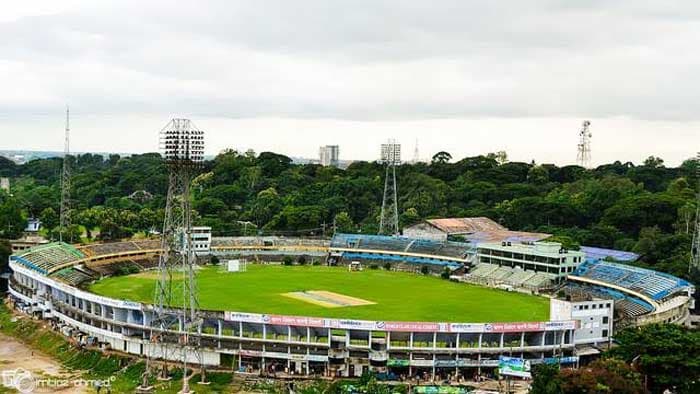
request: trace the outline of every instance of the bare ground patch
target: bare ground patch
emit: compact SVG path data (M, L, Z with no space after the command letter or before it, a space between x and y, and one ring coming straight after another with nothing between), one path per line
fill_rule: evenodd
M306 302L328 308L333 308L354 306L371 305L376 303L358 298L323 290L308 290L310 291L291 292L282 294L283 296Z

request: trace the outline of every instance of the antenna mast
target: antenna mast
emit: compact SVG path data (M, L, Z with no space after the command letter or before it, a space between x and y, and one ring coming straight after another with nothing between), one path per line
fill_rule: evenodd
M691 252L689 268L689 273L693 271L700 271L700 152L698 152L696 160L696 170L698 186L696 204L695 222L692 242L691 247Z
M419 163L420 161L419 148L418 139L416 139L413 158L413 163Z
M59 241L63 242L63 235L65 231L68 231L71 223L70 210L70 184L71 178L70 157L70 134L69 111L69 107L66 105L65 135L63 163L61 181L61 198L60 213L59 236ZM69 239L69 242L72 242L72 234Z
M587 120L583 120L582 127L579 133L579 139L577 160L577 164L585 168L590 168L591 164L591 142L592 134L589 129L591 122Z

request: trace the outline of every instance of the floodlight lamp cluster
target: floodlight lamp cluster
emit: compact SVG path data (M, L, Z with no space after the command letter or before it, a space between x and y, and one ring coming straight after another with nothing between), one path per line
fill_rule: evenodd
M204 160L204 131L197 129L189 119L173 119L160 131L160 149L165 159L166 163L173 165L196 165L201 164Z

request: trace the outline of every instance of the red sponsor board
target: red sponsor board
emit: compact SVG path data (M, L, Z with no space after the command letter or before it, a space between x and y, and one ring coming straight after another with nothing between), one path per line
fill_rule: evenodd
M404 331L423 332L427 332L438 331L440 327L438 323L407 322L386 322L384 330L389 331Z
M324 319L322 318L305 317L297 316L292 316L270 315L269 318L269 323L273 324L286 325L301 326L320 327L324 327Z
M533 331L543 331L545 328L545 324L541 322L523 322L519 323L494 323L486 325L486 331L503 333L501 332L510 332Z

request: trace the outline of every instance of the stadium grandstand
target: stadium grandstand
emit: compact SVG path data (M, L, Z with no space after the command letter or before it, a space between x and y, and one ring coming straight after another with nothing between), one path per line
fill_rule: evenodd
M67 265L71 265L73 261L85 258L84 254L73 246L62 242L56 242L34 247L21 252L21 253L12 257L16 261L25 266L46 275L55 271Z
M638 260L640 256L636 253L611 249L594 247L586 246L581 246L579 250L586 254L587 259L598 260L606 260L611 259L618 262L632 262Z
M602 297L615 300L616 311L626 319L626 323L636 325L652 322L678 322L687 320L688 309L694 309L693 295L695 290L693 285L687 281L668 274L638 267L601 260L587 259L568 277L568 282L563 286L563 290L569 294L576 294L587 293L597 297Z
M445 269L470 268L469 277L480 278L482 285L501 288L503 284L526 289L545 289L551 293L549 321L511 322L501 320L489 323L401 322L276 315L215 310L207 311L202 338L204 364L215 366L245 365L259 370L272 361L286 366L297 374L325 373L329 376L359 376L368 368L399 373L409 373L422 370L432 375L447 371L471 374L494 370L498 365L497 355L515 353L520 357L536 361L559 354L576 359L594 347L602 350L620 328L661 322L687 324L694 288L690 283L667 274L602 260L608 258L630 258L605 250L576 264L574 272L566 272L566 280L558 287L551 287L554 274L514 265L498 264L480 261L471 268L468 258L474 247L465 242L354 234L337 234L330 240L275 237L212 238L211 254L225 257L244 253L263 254L271 262L280 256L320 254L320 258L348 264L356 260L391 263L391 270L415 270L426 265L437 274ZM149 350L149 331L144 322L153 317L150 305L91 293L86 285L107 276L127 274L156 266L160 249L160 240L151 239L88 245L77 247L57 242L22 251L10 257L11 276L9 283L10 296L17 309L91 337L107 348L143 357ZM532 261L523 257L502 255L497 257L551 265L551 261Z
M443 270L445 266L451 270L459 269L469 262L467 256L470 251L471 246L467 243L448 241L438 241L427 239L420 239L404 237L372 235L346 234L338 233L331 239L330 248L330 259L337 259L336 263L348 263L354 260L359 260L405 264L407 269L412 265L424 265L434 269Z

